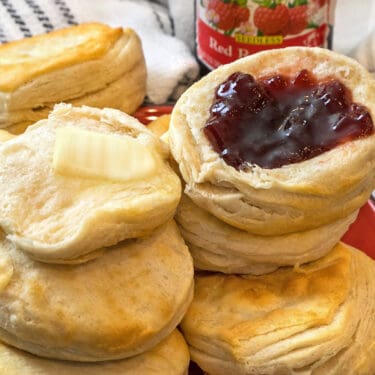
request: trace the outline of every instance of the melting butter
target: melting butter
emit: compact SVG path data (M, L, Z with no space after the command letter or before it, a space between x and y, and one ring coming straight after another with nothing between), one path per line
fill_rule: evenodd
M158 168L158 155L154 151L130 136L126 135L108 134L68 126L57 129L53 158L53 167L56 173L69 176L84 178L91 178L104 179L116 181L126 181L146 178L156 173Z

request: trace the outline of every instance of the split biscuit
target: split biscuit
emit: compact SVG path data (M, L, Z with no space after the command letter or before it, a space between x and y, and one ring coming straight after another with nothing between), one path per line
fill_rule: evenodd
M301 47L291 47L257 53L220 67L203 78L188 89L180 98L173 109L169 133L169 142L172 154L179 165L182 176L186 183L185 192L196 204L228 224L255 234L271 236L303 231L320 227L343 218L353 213L365 203L375 186L375 134L349 141L310 159L276 168L268 169L252 164L243 170L238 170L227 164L213 148L203 131L209 116L217 87L236 71L251 74L255 79L277 74L294 77L302 68L311 71L318 81L333 78L338 79L351 91L353 102L366 106L373 120L375 120L375 80L361 65L349 58L325 49Z

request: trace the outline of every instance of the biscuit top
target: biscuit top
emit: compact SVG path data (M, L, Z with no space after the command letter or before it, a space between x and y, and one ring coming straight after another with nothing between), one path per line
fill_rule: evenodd
M348 297L352 281L351 270L352 254L344 245L338 244L331 253L319 260L295 269L291 268L280 269L273 273L261 276L243 276L215 274L198 276L196 279L194 299L183 321L182 330L192 336L198 335L220 340L233 347L233 351L240 350L242 344L252 353L269 344L316 327L331 324L342 305ZM345 316L350 311L346 309Z
M142 237L171 218L180 198L181 190L180 180L167 163L168 151L167 145L158 139L134 118L114 109L100 109L88 107L75 107L65 104L58 104L48 118L29 127L25 133L0 145L0 186L4 186L0 200L0 224L12 240L20 247L40 260L58 262L76 259L95 250L115 244L124 239ZM92 160L113 170L111 163L118 155L109 156L100 153L108 146L113 147L113 143L102 144L103 148L86 149L84 139L80 143L72 142L74 147L57 154L60 159L68 159L69 152L75 152L78 159L86 154L88 163L76 163L88 171L93 167L93 173L81 175L79 170L74 170L74 163L66 163L60 160L62 169L55 167L53 161L58 129L73 128L93 134L107 136L116 141L127 139L137 143L143 149L147 149L158 161L156 165L157 169L147 176L130 180L112 179L96 173ZM123 168L126 172L130 167L123 161ZM115 168L119 173L122 163ZM81 145L82 155L77 154ZM132 151L130 156L138 157ZM136 163L132 169L140 166Z
M90 23L62 29L45 34L4 44L0 46L0 90L6 92L10 92L38 76L45 74L57 69L62 69L75 64L99 58L105 54L124 33L124 30L120 28L112 28L103 24L97 23Z
M303 69L292 78L278 74L256 79L249 74L238 72L234 73L215 90L215 99L210 109L210 116L203 130L214 149L228 164L238 169L246 169L252 164L256 164L263 168L278 168L288 164L300 162L309 159L348 141L370 135L374 132L374 125L370 114L364 106L352 102L350 90L336 78L318 81L307 69Z
M5 284L0 290L0 331L1 341L7 342L32 353L57 359L67 359L81 361L94 361L125 358L139 353L150 348L171 332L190 301L193 281L193 266L191 258L175 223L171 221L155 230L152 234L141 239L124 242L110 248L99 258L78 266L68 266L52 265L35 261L4 239L4 235L0 232L0 272L9 274ZM2 374L2 350L0 344L0 373ZM18 373L29 374L33 372L22 371ZM17 343L13 341L12 337L17 337Z
M289 47L287 48L270 50L251 55L222 66L207 75L190 87L179 99L174 107L169 134L170 147L174 158L180 166L181 173L189 187L194 185L195 191L209 183L222 187L242 186L241 191L249 200L249 191L254 188L260 191L260 189L269 190L271 186L283 191L323 195L341 195L349 188L362 181L372 173L375 149L374 145L375 133L339 145L321 154L301 162L288 164L278 168L266 169L255 164L246 171L239 171L226 163L217 151L212 147L203 130L210 115L210 109L215 99L215 90L234 73L239 72L251 75L256 79L278 75L293 78L300 70L307 69L319 83L336 78L351 92L351 101L366 107L372 119L375 119L375 81L367 71L354 60L326 49L301 47Z

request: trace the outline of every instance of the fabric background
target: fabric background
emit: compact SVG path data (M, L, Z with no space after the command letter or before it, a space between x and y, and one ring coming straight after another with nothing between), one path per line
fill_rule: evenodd
M130 27L136 30L142 40L148 73L147 90L147 100L156 104L164 103L177 98L198 76L198 65L192 53L184 42L175 36L174 26L175 22L169 12L166 1L152 2L141 0L13 0L0 0L0 42L4 42L31 36L78 23L99 21L114 26ZM177 22L180 31L182 24ZM180 1L180 5L185 2ZM172 10L176 10L174 5Z
M133 27L142 39L148 72L147 91L147 102L157 104L175 101L187 87L198 78L199 68L193 54L194 50L194 0L32 0L0 0L0 42L23 38L82 22L100 21L113 26ZM337 0L333 47L336 51L353 56L375 74L375 0Z

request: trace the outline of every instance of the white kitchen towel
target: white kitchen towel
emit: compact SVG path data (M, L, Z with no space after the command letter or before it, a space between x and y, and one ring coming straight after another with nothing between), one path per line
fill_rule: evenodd
M335 14L335 18L333 48L337 51L355 58L373 74L375 74L375 0L363 0L359 1L347 0L338 0Z
M175 34L178 38L182 40L187 44L191 51L194 51L195 47L194 17L194 8L196 0L168 0L168 4L171 16L174 22L174 28Z
M363 65L375 76L375 29L372 34L371 34L362 42L360 44L356 49L350 54L356 59Z
M176 24L180 33L181 29L177 19L173 20L167 6L169 1L121 0L0 0L0 42L4 42L31 36L78 23L99 21L114 26L130 27L136 30L142 41L148 71L147 92L147 100L152 103L159 104L176 99L198 76L199 71L197 62L186 44L175 36L174 28ZM180 0L181 5L186 0ZM177 10L181 13L182 7Z

